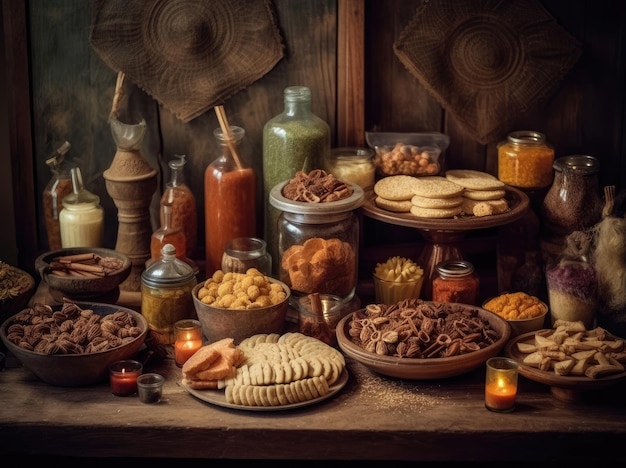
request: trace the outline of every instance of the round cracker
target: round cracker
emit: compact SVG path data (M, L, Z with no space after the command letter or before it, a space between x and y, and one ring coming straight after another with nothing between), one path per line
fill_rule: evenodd
M427 198L454 198L462 195L464 188L461 186L441 176L429 176L425 177L414 178L416 181L413 185L413 195L416 195Z
M457 184L467 189L478 190L490 190L501 189L505 184L493 175L485 172L467 169L454 169L445 172L445 178L452 182Z
M431 198L415 195L411 200L412 205L424 208L451 208L459 205L463 202L463 197L439 198Z
M414 184L417 179L418 178L406 175L397 175L385 177L376 182L373 189L375 194L385 199L398 201L401 200L410 200L414 194L412 190Z
M495 200L499 199L504 198L506 194L505 190L495 189L497 190L478 190L466 189L463 194L464 197L474 200L484 201L489 200Z
M425 208L414 206L411 209L411 214L417 217L424 218L448 218L453 217L461 213L462 210L461 205L455 207L438 209L434 208Z
M408 213L412 205L411 200L388 200L379 196L377 196L374 201L377 206L388 211L396 212L401 213Z

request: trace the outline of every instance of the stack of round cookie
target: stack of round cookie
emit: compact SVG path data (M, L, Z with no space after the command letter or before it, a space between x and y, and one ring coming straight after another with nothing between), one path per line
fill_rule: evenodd
M416 177L404 175L389 176L379 180L374 187L376 197L374 201L377 206L386 210L399 213L408 213L421 218L451 218L459 215L474 216L484 216L502 213L509 209L505 194L505 184L494 176L479 170L447 170L444 176L436 176Z
M445 174L446 179L464 188L462 199L462 210L466 215L483 216L487 216L506 212L509 208L508 203L505 197L505 184L494 176L484 172L472 170L458 170L448 170Z

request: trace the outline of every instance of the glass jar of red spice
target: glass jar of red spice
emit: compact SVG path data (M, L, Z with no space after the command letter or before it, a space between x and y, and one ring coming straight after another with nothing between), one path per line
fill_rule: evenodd
M498 177L502 182L515 187L526 189L538 189L547 187L552 183L553 175L554 149L547 142L544 134L534 131L517 131L509 133L506 140L501 142L497 145L498 155Z
M438 264L435 269L436 275L432 282L432 301L437 302L461 303L465 304L476 305L479 287L479 278L475 273L473 264L464 260L448 260Z

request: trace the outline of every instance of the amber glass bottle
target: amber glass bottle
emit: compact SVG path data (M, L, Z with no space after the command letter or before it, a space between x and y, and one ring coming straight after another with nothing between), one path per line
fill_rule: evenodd
M166 202L162 202L160 209L160 216L163 221L159 229L153 232L150 245L151 255L151 259L150 263L160 259L162 255L161 250L167 244L172 244L175 249L175 256L184 261L186 258L186 239L183 230L172 226L172 212L173 204Z
M161 198L161 203L168 203L172 205L171 214L171 228L176 229L181 229L185 235L186 251L185 253L188 258L195 258L197 251L197 239L198 235L197 216L197 204L194 194L186 183L184 177L185 155L175 155L176 159L172 160L168 164L171 171L171 177L165 188L164 192ZM163 212L161 212L160 220L162 225L164 224Z

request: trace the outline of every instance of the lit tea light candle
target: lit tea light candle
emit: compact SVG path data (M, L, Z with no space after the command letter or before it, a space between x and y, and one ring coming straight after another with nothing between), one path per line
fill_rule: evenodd
M177 321L174 326L175 332L175 342L174 346L175 354L175 362L180 367L197 351L201 348L203 343L202 338L202 331L200 322L196 320L188 319Z
M109 369L110 379L110 387L113 394L117 396L128 396L137 393L137 379L141 374L143 368L141 362L130 360L125 360L123 361L118 361L112 364Z
M497 412L509 412L514 411L517 393L518 367L517 363L513 360L507 358L497 357L487 360L487 366L485 392L485 405L487 409Z

